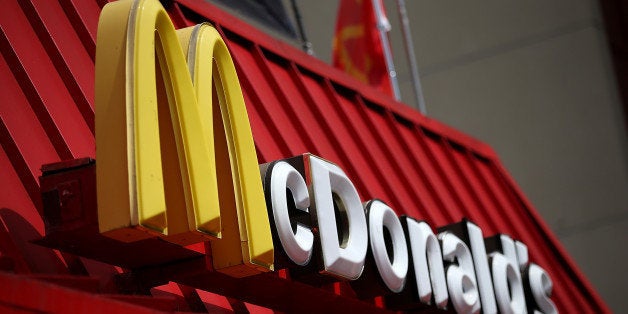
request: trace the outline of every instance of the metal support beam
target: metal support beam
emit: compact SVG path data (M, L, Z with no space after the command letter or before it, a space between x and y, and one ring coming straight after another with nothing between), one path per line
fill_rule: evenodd
M382 44L384 55L393 93L394 98L399 101L401 100L401 96L399 87L397 79L397 75L395 69L390 45L387 34L391 27L390 24L384 14L383 11L380 0L372 0L374 10L376 17L376 22Z
M422 114L427 114L426 107L419 75L417 62L414 50L413 43L409 21L405 4L405 0L397 0L397 6L400 19L403 36L403 41L409 66L410 66L413 89L418 107Z

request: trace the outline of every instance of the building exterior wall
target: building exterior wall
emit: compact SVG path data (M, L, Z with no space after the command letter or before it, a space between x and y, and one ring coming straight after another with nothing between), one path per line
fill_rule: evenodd
M486 142L494 148L516 180L614 311L623 312L628 311L628 304L621 291L628 274L616 270L615 261L628 259L627 251L618 249L628 236L628 147L627 132L597 1L525 1L513 2L411 1L406 2L429 116L453 126ZM315 2L298 1L307 32L318 57L329 63L338 1ZM383 0L393 28L391 41L404 102L414 106L411 84L398 25L395 0Z
M399 214L404 213L440 226L468 217L478 223L488 236L502 231L529 244L531 260L547 268L555 283L553 299L564 312L606 312L607 308L575 266L505 170L491 148L435 120L428 119L338 72L266 36L250 26L199 0L165 1L177 29L209 19L227 40L239 73L260 163L296 155L309 151L338 163L355 182L363 199L380 198L394 206ZM0 196L0 269L19 275L2 274L3 288L15 291L16 295L3 294L3 302L11 306L38 303L29 299L26 291L39 295L63 295L68 291L44 287L42 280L80 287L88 292L67 296L73 301L90 300L95 293L126 294L122 270L96 261L53 251L32 242L41 238L51 222L41 220L46 211L42 201L39 178L42 164L80 157L94 157L93 66L98 14L107 1L33 1L2 1L5 9L0 14L0 73L5 99L0 104L0 157L2 192ZM374 309L372 305L339 293L333 293L274 276L268 276L241 282L209 273L212 279L233 284L226 295L237 299L231 310L250 302L281 310L289 310L292 302L276 301L272 290L250 293L269 282L274 287L283 287L282 293L311 292L318 296L308 301L324 308L328 299L349 308L352 304ZM161 303L168 311L197 306L209 312L217 296L208 296L208 291L221 293L221 287L206 282L209 290L194 290L173 283L153 288L154 282L146 282L152 289L143 292L150 298L125 295L120 299L156 307ZM34 309L44 311L52 308L44 300ZM160 295L175 296L170 301L158 299ZM106 294L96 298L108 304ZM253 290L235 288L239 283ZM308 293L299 296L307 301ZM42 288L23 288L31 285Z

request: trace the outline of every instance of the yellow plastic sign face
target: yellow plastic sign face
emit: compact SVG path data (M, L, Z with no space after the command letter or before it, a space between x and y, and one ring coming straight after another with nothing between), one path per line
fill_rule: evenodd
M212 255L215 269L236 276L246 276L273 269L273 245L254 144L241 89L232 59L224 42L217 31L206 23L176 31L163 6L156 0L124 0L106 4L99 19L96 59L96 138L98 211L100 232L110 237L127 242L158 236L168 241L183 245L212 240Z

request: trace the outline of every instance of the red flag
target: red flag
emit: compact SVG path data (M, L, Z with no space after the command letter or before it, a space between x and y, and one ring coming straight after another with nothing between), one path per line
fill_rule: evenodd
M377 22L372 0L341 0L336 27L336 31L333 46L333 66L343 70L357 79L393 96L390 78L388 74L381 38L377 26Z

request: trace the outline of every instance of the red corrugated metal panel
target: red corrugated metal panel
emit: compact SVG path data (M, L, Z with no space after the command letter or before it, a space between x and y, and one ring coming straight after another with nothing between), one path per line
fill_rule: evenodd
M226 38L234 59L244 92L260 163L310 152L339 164L354 182L362 199L379 198L391 205L397 212L425 220L433 226L442 226L468 217L482 228L485 236L504 232L528 244L531 260L547 269L554 282L553 299L563 312L608 312L607 308L503 168L493 151L484 144L429 118L425 117L330 67L259 31L205 2L190 0L165 1L178 28L207 20L212 22ZM85 156L94 157L94 121L93 100L95 40L98 14L106 0L79 1L75 0L1 0L0 5L0 86L2 93L0 108L0 207L9 209L0 215L5 225L0 248L2 256L16 259L3 268L19 273L44 271L31 261L40 258L33 250L19 247L26 236L12 233L10 224L17 220L7 213L18 213L36 234L43 234L38 179L41 164ZM172 295L185 310L259 311L263 309L231 299L172 283L152 290L155 296ZM59 263L73 274L88 275L101 279L100 291L119 292L114 284L105 280L121 270L99 263L66 255L53 254ZM31 287L32 283L10 276L3 279L8 283ZM42 293L60 295L64 293L51 290L41 285ZM342 284L327 288L335 291L346 290Z

